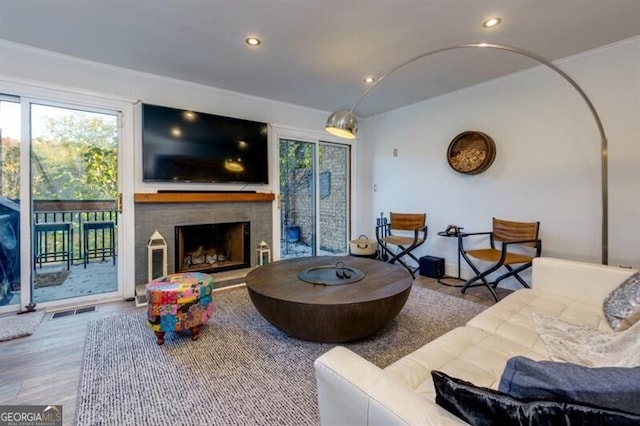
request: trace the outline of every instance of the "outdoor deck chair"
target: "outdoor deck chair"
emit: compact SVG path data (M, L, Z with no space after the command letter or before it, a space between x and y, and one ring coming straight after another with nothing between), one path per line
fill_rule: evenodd
M384 218L382 212L379 219L377 219L376 236L380 249L380 259L392 264L396 261L408 270L415 279L415 273L419 268L419 259L412 252L426 241L427 236L426 213L400 213L390 212L390 220ZM415 261L418 265L414 267L408 264L404 257L409 257Z
M499 301L495 289L500 281L512 276L518 280L525 288L529 288L528 283L518 274L532 266L532 259L541 255L542 242L539 238L539 222L516 222L493 218L493 230L488 232L466 233L460 238L461 246L461 253L476 275L465 282L460 292L465 293L468 288L484 285L490 290L495 300ZM469 236L488 235L490 248L470 250L464 250L462 243ZM487 276L496 271L503 266L507 269L506 273L497 277L494 281L489 282ZM469 259L474 258L481 261L490 263L492 265L483 271ZM498 248L495 243L501 243Z

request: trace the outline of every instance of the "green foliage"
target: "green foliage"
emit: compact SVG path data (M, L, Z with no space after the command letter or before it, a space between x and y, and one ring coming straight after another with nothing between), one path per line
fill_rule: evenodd
M280 173L280 189L282 194L289 195L297 191L300 187L308 185L308 180L312 177L312 173L314 165L314 151L315 145L311 143L288 140L280 140L280 147L279 163ZM326 154L326 149L321 144L318 148L319 160L321 164Z
M112 199L117 197L117 149L114 147L88 147L83 154L85 162L87 166L85 173L85 184L95 190L94 194L88 197L94 199Z
M115 120L104 120L99 117L88 117L80 115L70 115L47 120L46 137L37 137L32 142L32 199L51 200L114 199L117 195L117 129ZM19 145L15 142L3 138L2 195L15 199L19 198Z
M4 196L15 201L19 199L19 170L20 148L18 141L10 138L3 138L1 142L0 159L0 195Z
M90 116L70 114L60 117L50 117L47 121L47 127L48 139L57 143L63 144L67 143L75 145L96 146L106 148L112 148L117 146L117 132L115 120L105 120L99 116Z

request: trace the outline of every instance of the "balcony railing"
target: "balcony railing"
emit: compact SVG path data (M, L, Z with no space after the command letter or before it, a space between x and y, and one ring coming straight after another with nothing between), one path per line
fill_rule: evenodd
M65 252L70 251L71 263L82 263L84 259L85 243L89 249L89 259L104 256L103 252L96 251L95 248L111 246L118 247L115 238L116 233L112 233L106 228L92 230L85 238L83 224L87 222L112 222L116 230L118 218L115 201L91 200L78 201L72 200L53 201L47 200L33 200L33 224L51 224L55 223L68 224L69 236L63 231L48 230L52 227L40 227L46 229L36 235L34 230L34 251L40 254L49 252L49 256L42 256L42 263L66 262ZM70 250L64 247L70 244Z

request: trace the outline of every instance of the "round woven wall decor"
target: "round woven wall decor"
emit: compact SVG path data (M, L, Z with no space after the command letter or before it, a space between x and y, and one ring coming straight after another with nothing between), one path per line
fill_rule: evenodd
M456 136L449 145L447 152L447 159L449 164L452 169L460 173L467 174L478 174L483 172L489 168L495 159L496 151L496 147L492 138L483 132L475 131L466 131Z

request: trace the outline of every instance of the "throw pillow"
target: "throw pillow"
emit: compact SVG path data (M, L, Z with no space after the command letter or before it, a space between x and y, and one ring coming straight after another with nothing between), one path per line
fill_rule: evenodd
M640 366L640 321L627 330L620 332L611 332L595 329L553 318L532 314L537 333L543 341L548 352L551 360L568 362L593 367L631 367Z
M622 331L627 329L640 320L640 272L636 272L628 278L608 295L603 302L603 308L604 314L609 324L614 331Z
M475 386L468 382L451 377L439 371L431 371L436 393L436 403L462 420L475 426L503 425L508 424L553 425L591 425L595 426L614 425L618 426L627 425L637 425L640 420L640 416L628 413L581 404L566 402L557 402L545 400L521 400L495 390Z
M563 400L596 405L602 407L624 411L640 415L640 367L627 368L617 367L604 367L598 368L586 367L571 363L547 361L535 361L519 355L508 360L499 385L498 390L518 398L529 398Z

